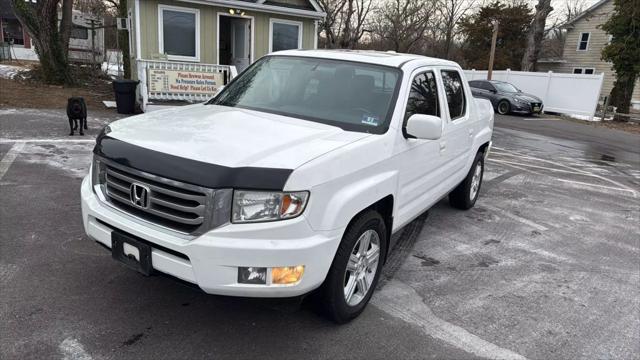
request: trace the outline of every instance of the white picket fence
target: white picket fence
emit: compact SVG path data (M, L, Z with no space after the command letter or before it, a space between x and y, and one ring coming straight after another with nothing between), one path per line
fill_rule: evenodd
M492 79L511 83L524 92L532 94L542 99L545 111L593 117L595 113L600 96L604 74L588 75L546 72L527 72L506 70L504 71L493 71ZM473 80L483 80L487 78L487 71L465 70L465 75L468 81Z
M139 95L141 100L142 110L145 111L150 100L171 100L195 102L201 102L206 101L212 96L200 93L191 93L153 92L149 90L147 69L170 70L216 73L223 73L228 82L238 74L235 66L225 65L194 63L168 61L150 60L136 60L137 74L140 83L138 87Z

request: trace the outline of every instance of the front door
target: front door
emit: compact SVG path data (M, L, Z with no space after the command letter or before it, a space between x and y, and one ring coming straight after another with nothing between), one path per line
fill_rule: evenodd
M394 220L394 225L403 226L437 201L445 190L444 182L446 175L444 171L448 154L445 139L430 140L410 138L403 130L404 136L397 143L394 151L397 155L394 161L399 168L399 178L397 202L397 211ZM403 127L410 116L416 114L431 115L445 119L446 114L442 108L444 98L437 83L436 69L424 68L415 71L411 76L411 85L405 108Z
M231 65L236 66L237 71L240 72L250 65L250 41L251 35L250 20L242 18L232 18L231 23Z

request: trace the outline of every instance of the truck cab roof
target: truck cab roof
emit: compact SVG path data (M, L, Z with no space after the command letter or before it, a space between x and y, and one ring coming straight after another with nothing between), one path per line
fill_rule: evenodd
M412 54L398 53L391 51L351 50L347 49L317 49L315 50L289 50L276 52L268 55L280 55L291 56L310 57L341 60L352 61L402 68L406 64L410 62L419 61L424 65L443 66L453 66L458 67L457 63L451 61L435 58Z

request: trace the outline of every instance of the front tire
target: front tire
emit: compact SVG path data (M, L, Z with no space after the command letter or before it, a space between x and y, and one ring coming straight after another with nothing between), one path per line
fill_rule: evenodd
M502 100L498 103L497 108L497 110L498 114L503 115L505 115L509 113L510 112L510 108L511 106L508 100Z
M385 223L379 213L373 210L368 210L354 219L347 229L340 244L331 267L320 292L320 300L326 314L336 323L343 324L357 317L364 309L369 301L376 286L383 266L383 256L386 252L388 241Z
M449 195L450 205L461 210L467 210L473 207L479 195L481 185L484 171L484 152L478 152L474 160L472 167L466 177Z

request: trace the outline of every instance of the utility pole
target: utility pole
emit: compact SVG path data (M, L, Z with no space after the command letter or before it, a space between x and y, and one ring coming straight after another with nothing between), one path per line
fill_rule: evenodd
M86 21L89 22L90 26L91 36L91 52L92 56L91 60L92 62L92 66L95 67L96 66L95 47L95 36L97 21L93 19L90 19Z
M499 21L495 18L492 22L493 30L491 48L488 69L487 80L491 80L492 78L492 74L494 61L497 38L499 26Z
M89 19L84 21L88 23L91 33L91 56L92 66L95 67L97 66L96 55L97 52L96 47L96 31L99 29L103 29L107 27L102 24L101 20Z

